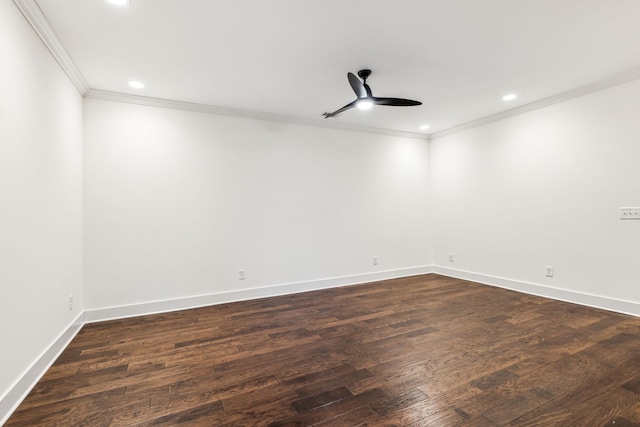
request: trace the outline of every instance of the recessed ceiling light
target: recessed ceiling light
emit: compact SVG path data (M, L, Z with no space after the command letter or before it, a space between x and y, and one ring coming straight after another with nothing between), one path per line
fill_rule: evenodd
M419 129L421 130L425 130L429 129L430 126L428 124L424 124L420 126Z
M373 104L374 103L370 100L365 98L361 98L356 104L357 108L364 110L366 110L372 108Z
M130 87L138 89L142 89L146 87L145 86L142 82L136 81L129 81L129 83L128 83Z
M130 0L106 0L110 3L119 6L129 6L130 4Z
M517 95L512 93L513 94L508 94L502 97L504 98L501 98L505 101L511 101L517 98Z

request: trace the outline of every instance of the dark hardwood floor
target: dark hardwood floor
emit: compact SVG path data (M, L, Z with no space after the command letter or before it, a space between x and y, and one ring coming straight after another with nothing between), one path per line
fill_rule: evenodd
M186 425L209 426L557 426L640 426L640 319L435 275L427 275L319 291L86 325L9 420L6 426L163 426Z

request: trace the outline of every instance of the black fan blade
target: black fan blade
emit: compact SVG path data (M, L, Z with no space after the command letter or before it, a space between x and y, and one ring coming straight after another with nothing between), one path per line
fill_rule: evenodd
M366 97L367 95L367 91L365 87L358 77L357 77L349 71L348 75L348 79L351 86L353 90L358 98Z
M363 85L365 89L366 93L366 97L369 98L374 98L372 94L372 92L368 84L364 83Z
M398 106L415 106L423 104L418 101L411 100L398 98L380 98L372 97L373 102L377 105Z
M334 117L339 114L349 109L353 108L358 100L357 99L352 102L337 110L331 113L323 113L323 116L326 118Z

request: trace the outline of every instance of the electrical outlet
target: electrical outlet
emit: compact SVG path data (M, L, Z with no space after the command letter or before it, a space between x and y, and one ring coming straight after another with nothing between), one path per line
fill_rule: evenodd
M554 275L554 268L551 266L546 266L545 269L545 275L548 277L553 277Z
M620 219L633 219L640 220L640 207L620 207L619 210Z
M73 309L73 295L70 295L68 301L68 307L69 311L72 311Z
M244 280L246 277L246 273L244 269L240 269L239 271L238 269L238 279L240 280Z
M449 262L454 262L454 255L453 253L449 253Z
M378 265L378 258L377 256L373 256L373 265Z

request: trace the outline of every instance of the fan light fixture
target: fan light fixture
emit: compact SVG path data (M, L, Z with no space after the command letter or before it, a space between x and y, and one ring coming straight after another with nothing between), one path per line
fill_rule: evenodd
M367 110L373 107L374 104L373 103L370 99L366 98L361 98L363 99L358 100L356 104L357 108L361 109L362 110Z

